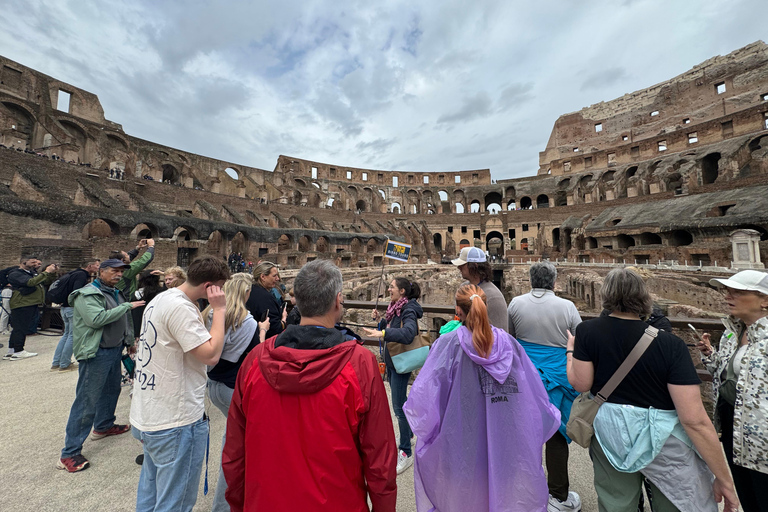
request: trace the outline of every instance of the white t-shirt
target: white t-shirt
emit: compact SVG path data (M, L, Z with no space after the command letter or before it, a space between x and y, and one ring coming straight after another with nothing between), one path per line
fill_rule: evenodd
M134 383L134 392L131 405L130 421L133 426L142 431L156 431L188 425L202 419L204 412L204 400L207 378L205 365L188 352L208 341L211 337L203 322L200 312L195 304L178 288L173 288L158 295L147 305L143 315L140 339L138 345Z

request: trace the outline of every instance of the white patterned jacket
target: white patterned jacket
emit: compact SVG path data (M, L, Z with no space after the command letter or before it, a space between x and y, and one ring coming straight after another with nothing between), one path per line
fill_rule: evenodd
M747 328L748 345L741 359L741 370L736 387L736 398L734 416L733 450L734 462L738 465L764 473L768 473L768 316L762 318ZM738 348L740 335L744 332L745 323L733 317L723 319L725 330L721 339L719 348L708 357L702 355L702 360L713 379L714 394L717 398L722 378L730 359ZM719 425L719 416L715 412L715 422Z

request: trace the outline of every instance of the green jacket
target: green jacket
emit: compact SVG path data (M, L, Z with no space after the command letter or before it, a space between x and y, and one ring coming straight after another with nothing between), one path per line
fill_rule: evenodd
M14 309L29 306L45 304L45 290L43 286L51 283L56 280L57 276L55 273L49 273L43 272L35 276L30 278L28 273L20 269L13 269L9 274L8 278L14 289L10 301L10 308ZM20 292L18 288L24 286L36 288L32 293L25 295Z
M128 298L138 289L138 283L135 278L152 260L154 256L154 247L150 247L144 252L141 257L135 258L130 264L130 268L124 271L122 278L115 287L119 290L126 292Z
M112 309L106 309L106 299L98 288L91 283L71 293L68 298L68 302L73 308L73 352L76 360L91 359L95 356L102 338L103 327L119 319L121 315L128 315L128 330L123 340L123 344L129 346L134 344L133 323L130 316L131 302L125 302Z

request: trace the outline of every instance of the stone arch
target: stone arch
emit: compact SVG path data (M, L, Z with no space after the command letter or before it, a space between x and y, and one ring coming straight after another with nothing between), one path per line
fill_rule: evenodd
M323 236L320 236L317 240L316 245L315 243L316 251L319 252L323 253L328 252L330 246L329 242L327 238Z
M465 238L466 239L461 239L459 243L460 244L460 248L463 248L467 246L470 246L470 244L469 240Z
M642 232L637 238L639 245L662 245L662 239L658 234L649 232Z
M312 240L308 235L304 235L299 238L298 245L298 250L301 252L307 252L312 250Z
M122 137L117 134L111 133L106 133L106 137L108 141L118 146L120 150L125 151L129 150L129 143Z
M357 213L360 213L368 211L366 202L364 200L360 199L355 204L355 209Z
M298 178L294 178L294 183L296 186L305 187L307 186L306 182L303 180Z
M638 166L630 166L625 173L625 178L629 179L635 176L638 170Z
M442 252L443 246L442 237L441 233L436 233L434 234L433 235L433 241L434 247L438 252Z
M508 199L515 199L516 197L516 191L514 186L507 186L505 190L505 198Z
M520 199L520 208L524 210L533 208L531 198L527 196L525 196Z
M438 196L440 200L441 204L443 202L447 202L448 200L448 195L447 191L443 190L439 190L438 192Z
M376 253L380 251L380 245L378 241L374 238L371 238L367 241L366 246L366 252L371 253Z
M137 224L131 232L131 236L137 240L146 239L153 238L151 239L157 238L159 234L159 230L154 224L148 223L141 223Z
M181 241L185 241L194 240L198 238L197 232L193 228L183 225L176 228L173 236L173 240Z
M224 258L226 249L226 239L222 232L218 230L214 230L208 237L208 242L206 248L209 254Z
M500 193L494 191L489 193L484 196L484 211L491 211L491 205L496 205L496 208L494 208L497 212L501 210L501 206L503 199Z
M293 242L293 237L289 234L282 234L279 238L277 242L278 249L278 253L282 253L287 252L291 250L291 246Z
M177 185L181 184L181 173L173 164L167 163L162 165L162 182Z
M362 252L362 247L363 247L362 243L360 239L356 237L355 237L351 240L350 245L350 250L355 253L359 253Z
M597 249L598 246L597 239L594 237L589 236L585 238L585 248L588 249Z
M501 232L496 231L492 231L486 234L486 251L493 256L501 257L504 252L504 238Z
M393 202L391 205L391 213L400 214L401 212L401 205L397 202Z
M111 237L119 234L120 230L119 225L110 219L99 218L91 221L83 227L83 236L85 239L96 238L102 238Z
M232 239L230 243L231 248L230 252L235 253L239 253L247 257L248 251L248 240L246 235L242 232L238 231Z
M669 245L674 247L685 246L689 245L693 243L694 239L693 235L689 232L685 230L675 230L667 235Z
M545 194L540 194L537 198L536 203L536 207L539 208L548 208L549 206L549 197Z
M312 193L308 202L308 206L314 208L319 208L321 202L321 198L320 194L315 192L316 193Z
M236 169L230 166L231 167L227 167L224 171L231 179L238 181L240 180L240 172Z
M628 235L624 234L620 234L616 237L617 245L618 249L625 249L630 247L635 246L635 242L634 238Z
M514 211L516 208L517 207L515 199L511 199L507 204L507 210L510 211Z
M713 183L717 180L719 173L718 167L721 157L721 153L712 153L707 155L702 159L701 166L701 181L702 185L705 185Z
M87 130L78 123L74 121L66 119L63 119L58 122L70 136L74 139L74 143L78 146L77 157L80 163L84 163L86 160L86 146L88 142Z
M294 190L292 196L292 200L294 205L301 205L304 200L304 197L302 193L298 190Z
M13 137L17 137L13 142L5 141L10 146L15 147L15 142L20 138L24 139L25 148L31 143L30 138L35 125L35 116L25 107L16 103L8 101L2 101L2 105L8 110L13 117L14 122L8 123L10 128L15 125Z
M479 213L481 208L481 205L479 200L472 200L470 204L470 213Z
M560 190L556 192L555 199L555 207L567 206L567 195L566 191L562 190Z

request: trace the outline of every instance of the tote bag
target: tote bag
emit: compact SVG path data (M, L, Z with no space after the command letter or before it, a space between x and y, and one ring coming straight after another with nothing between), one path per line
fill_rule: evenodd
M413 371L423 366L427 358L432 341L430 337L427 333L421 333L416 336L411 344L393 343L387 343L387 347L395 369L398 374L405 374Z

